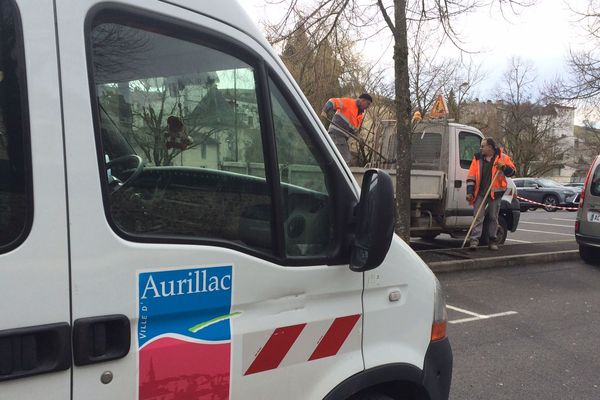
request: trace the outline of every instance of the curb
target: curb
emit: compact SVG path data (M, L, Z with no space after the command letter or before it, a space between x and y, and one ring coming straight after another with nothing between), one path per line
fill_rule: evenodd
M536 253L507 256L503 256L475 259L446 261L432 262L428 264L429 268L435 273L441 273L473 270L504 267L518 267L526 265L564 261L570 261L579 259L579 250L564 250L566 251L554 252Z

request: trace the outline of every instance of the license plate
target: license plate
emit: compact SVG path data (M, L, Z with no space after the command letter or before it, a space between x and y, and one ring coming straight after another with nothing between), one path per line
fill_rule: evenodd
M589 222L593 222L600 223L600 213L598 212L588 212L588 220Z

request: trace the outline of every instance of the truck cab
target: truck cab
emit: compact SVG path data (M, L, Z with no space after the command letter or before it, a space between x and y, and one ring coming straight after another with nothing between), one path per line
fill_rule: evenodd
M435 276L407 244L393 234L393 192L391 178L382 170L367 170L359 187L310 105L279 58L236 1L86 0L0 0L0 303L0 399L5 400L52 398L57 400L252 399L448 399L452 364L443 292Z

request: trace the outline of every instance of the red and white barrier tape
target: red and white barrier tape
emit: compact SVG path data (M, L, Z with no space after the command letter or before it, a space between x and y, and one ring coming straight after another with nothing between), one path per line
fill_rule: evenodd
M576 211L578 210L578 207L567 207L557 206L546 204L536 202L519 196L515 197L521 201L522 201L536 205L546 208L553 208L561 210Z

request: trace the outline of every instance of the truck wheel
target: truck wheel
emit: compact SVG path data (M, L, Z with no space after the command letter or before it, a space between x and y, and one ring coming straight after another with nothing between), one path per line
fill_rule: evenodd
M525 212L529 211L530 208L527 206L521 205L520 208L520 212Z
M557 197L553 195L547 195L543 200L543 204L547 205L548 206L558 206L559 202ZM557 211L557 209L553 207L544 207L544 210L548 212L553 212Z
M591 247L580 244L579 247L579 253L582 260L587 264L596 265L600 264L600 248Z

